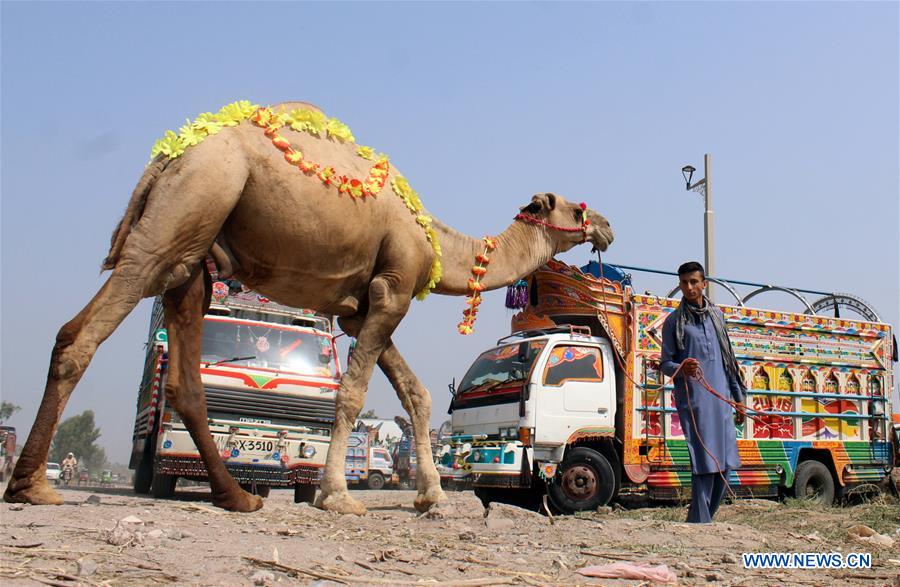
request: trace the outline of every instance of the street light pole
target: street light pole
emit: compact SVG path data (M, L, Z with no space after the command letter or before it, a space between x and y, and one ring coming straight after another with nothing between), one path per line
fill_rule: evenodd
M691 185L691 179L695 168L689 165L682 168L682 172L686 182L686 190L695 191L700 194L704 202L704 246L705 258L704 263L707 276L715 276L714 235L713 220L711 178L711 158L710 154L704 154L704 177ZM712 288L708 286L707 295L710 301L714 301L714 294Z
M707 275L715 277L717 274L715 268L714 243L714 233L713 220L711 178L711 156L708 154L704 154L704 200L705 204L704 219L704 237L705 259L705 267ZM713 288L709 285L707 293L710 300L714 302Z

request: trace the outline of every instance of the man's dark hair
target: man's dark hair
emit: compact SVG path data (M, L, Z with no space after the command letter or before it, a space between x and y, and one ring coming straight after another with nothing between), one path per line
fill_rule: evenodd
M704 267L698 262L694 261L690 261L683 264L678 268L678 276L680 277L686 274L692 273L698 271L700 272L703 279L706 279Z

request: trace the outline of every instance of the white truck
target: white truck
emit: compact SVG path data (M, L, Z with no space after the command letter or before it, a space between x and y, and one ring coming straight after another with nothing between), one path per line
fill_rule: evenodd
M330 319L312 312L283 306L229 283L217 281L213 285L213 301L204 320L200 370L206 398L210 429L227 469L244 488L265 498L271 487L294 487L296 502L312 502L323 469L334 419L336 393L341 375ZM178 478L207 481L207 471L188 432L175 410L165 400L164 388L167 370L167 343L161 299L157 298L152 312L147 356L138 399L130 468L135 469L134 491L161 497L172 496Z
M345 470L347 483L351 485L358 485L375 490L381 489L388 485L393 483L394 472L393 467L393 461L389 452L386 448L370 444L369 432L356 431L351 433L348 443Z
M546 492L553 506L566 513L597 508L625 492L647 494L652 500L686 497L692 474L688 450L674 402L672 381L659 371L663 321L679 304L676 299L634 294L629 285L589 275L554 260L529 278L539 286L530 306L513 318L513 334L479 355L453 393L451 441L439 453L439 468L444 484L471 487L483 501L533 502ZM736 429L742 468L731 472L729 481L737 495L772 496L790 492L826 503L854 488L880 485L892 468L890 396L897 354L891 328L866 307L871 319L862 320L820 315L813 310L840 302L833 293L801 314L745 307L753 293L731 306L721 305L747 392L748 420Z

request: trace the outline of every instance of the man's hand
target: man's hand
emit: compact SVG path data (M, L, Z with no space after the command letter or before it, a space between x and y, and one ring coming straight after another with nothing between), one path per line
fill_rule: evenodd
M688 358L683 361L681 365L681 370L686 376L691 377L695 377L699 374L700 370L700 365L698 360L693 358Z
M734 421L736 425L740 425L744 424L745 420L745 415L743 411L737 410L736 409L734 416Z

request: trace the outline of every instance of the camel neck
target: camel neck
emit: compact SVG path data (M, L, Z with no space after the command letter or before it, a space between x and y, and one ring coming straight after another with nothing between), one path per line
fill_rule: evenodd
M481 280L487 291L507 286L529 275L552 258L555 253L555 246L548 232L549 228L514 221L505 231L496 237L497 247L489 256L491 260L487 267L487 272ZM442 250L443 275L434 292L446 295L465 295L469 293L468 282L472 276L471 269L476 264L475 256L485 252L485 246L481 237L475 238L463 234L435 220L433 225L437 233Z

